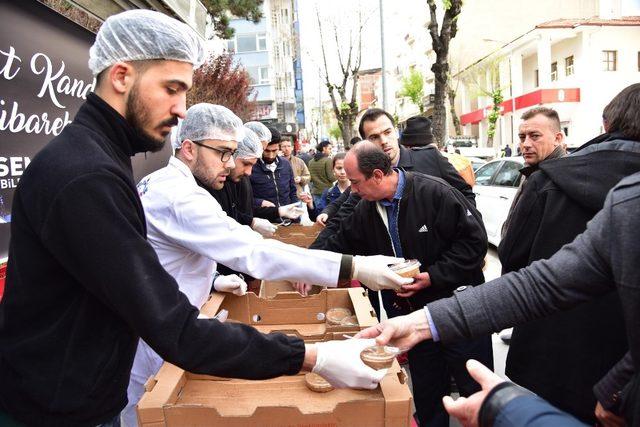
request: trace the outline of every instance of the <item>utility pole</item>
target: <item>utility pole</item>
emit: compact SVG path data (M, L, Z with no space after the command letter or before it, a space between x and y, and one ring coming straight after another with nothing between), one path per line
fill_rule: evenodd
M386 112L388 103L387 100L386 72L385 59L384 25L384 21L383 4L384 0L379 0L380 24L381 46L381 68L382 90L382 107Z

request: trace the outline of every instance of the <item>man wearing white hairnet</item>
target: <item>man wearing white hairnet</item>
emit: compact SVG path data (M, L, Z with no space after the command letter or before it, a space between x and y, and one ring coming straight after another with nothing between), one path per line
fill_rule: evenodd
M260 141L262 145L263 150L272 139L272 135L270 131L263 123L255 121L251 121L244 124L246 127L254 132Z
M272 237L277 228L271 221L279 222L281 216L277 207L263 208L268 219L255 217L253 211L253 196L251 184L249 178L253 166L261 156L263 151L262 144L258 136L246 123L244 129L244 138L238 142L238 147L234 155L235 166L231 171L229 177L223 188L219 190L209 189L211 193L228 215L242 225L247 225L265 237Z
M198 309L206 302L213 282L214 290L243 293L247 285L236 276L215 276L218 261L231 269L262 279L302 281L336 288L338 280L351 277L351 264L355 267L354 277L361 277L363 282L370 283L375 287L395 287L404 280L390 271L386 266L398 258L386 257L376 258L352 257L325 251L308 250L263 237L248 226L243 226L226 214L208 189L220 190L236 165L234 155L245 134L241 120L228 109L222 106L203 103L190 107L180 126L179 136L181 141L168 165L142 179L137 186L146 217L148 240L154 248L162 265L176 280L181 290ZM144 383L160 369L162 358L153 352L145 342L141 341L136 354L128 392L129 403L124 418L127 425L135 424L134 408L144 391ZM242 346L236 346L237 354L247 354L236 358L252 365L255 355L245 351ZM380 373L373 372L357 386L371 385ZM343 345L365 348L366 342L352 343L345 341ZM260 355L261 361L273 351L265 347ZM332 373L325 372L329 381L339 379ZM351 365L348 360L342 360L344 367ZM216 338L226 342L222 333Z
M295 220L299 218L306 212L306 208L298 206L298 203L292 203L282 206L277 206L273 203L263 199L260 205L255 205L253 198L253 188L249 179L243 186L248 186L251 190L251 196L252 216L257 222L259 229L254 228L266 237L272 235L275 230L271 231L266 225L265 219L270 222L280 222L287 219ZM262 145L263 152L272 141L273 135L269 128L262 123L255 121L245 122L245 127L254 132ZM253 167L263 157L258 155L258 161L254 162ZM245 174L250 177L251 173Z
M139 336L168 361L192 372L234 377L259 379L313 369L327 376L338 386L374 386L380 375L359 365L356 374L342 374L337 354L355 364L360 340L307 346L299 339L280 334L265 335L246 325L225 325L213 319L197 319L198 311L180 290L174 278L162 266L148 241L145 215L133 179L130 157L136 153L161 149L170 130L185 113L186 92L191 85L193 68L204 59L203 43L188 26L156 12L136 10L112 16L104 22L91 49L89 65L96 79L95 93L89 94L73 121L35 157L21 178L13 200L11 239L5 292L0 304L0 425L118 425L119 415L127 401L126 390ZM367 271L366 258L354 263L356 277ZM206 149L204 165L224 154ZM336 264L330 269L337 279L340 255L325 256ZM187 185L194 178L189 170L183 171ZM344 268L348 277L351 263L347 257ZM211 217L211 209L195 214Z

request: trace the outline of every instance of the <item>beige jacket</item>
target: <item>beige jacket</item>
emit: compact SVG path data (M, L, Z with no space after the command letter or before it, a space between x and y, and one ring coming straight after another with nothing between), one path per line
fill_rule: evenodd
M294 178L300 177L300 181L295 184L298 198L303 190L304 186L308 184L310 180L310 173L307 166L303 160L293 155L288 160L290 161L294 174Z

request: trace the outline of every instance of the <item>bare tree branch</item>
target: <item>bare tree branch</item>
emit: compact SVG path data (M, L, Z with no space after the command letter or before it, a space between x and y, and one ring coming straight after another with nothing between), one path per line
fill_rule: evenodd
M316 7L316 12L325 72L325 82L332 104L332 108L338 123L344 143L347 145L354 134L355 119L358 112L357 97L357 88L362 56L362 16L359 12L359 25L357 31L357 40L353 36L353 30L350 31L348 49L346 49L346 62L340 44L340 39L336 25L333 26L338 62L341 73L340 84L333 84L329 75L323 31L322 21ZM349 90L350 98L346 97Z

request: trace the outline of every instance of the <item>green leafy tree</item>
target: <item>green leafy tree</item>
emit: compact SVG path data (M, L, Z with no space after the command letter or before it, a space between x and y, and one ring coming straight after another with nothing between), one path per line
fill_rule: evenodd
M236 17L246 19L255 23L258 23L262 17L261 6L264 0L201 0L210 15L215 35L223 39L229 39L233 37L234 33L233 28L229 27L230 14Z
M400 96L409 98L413 104L417 106L421 115L424 113L424 105L423 101L424 95L424 79L422 73L419 71L414 69L410 71L408 76L402 78L402 87L400 92Z
M342 135L340 128L337 124L334 124L329 130L329 134L333 139L338 140Z

